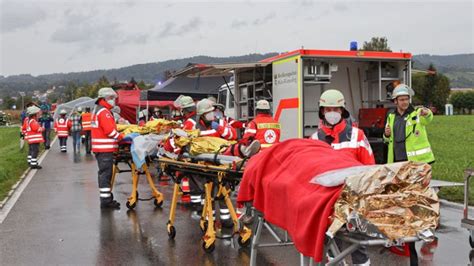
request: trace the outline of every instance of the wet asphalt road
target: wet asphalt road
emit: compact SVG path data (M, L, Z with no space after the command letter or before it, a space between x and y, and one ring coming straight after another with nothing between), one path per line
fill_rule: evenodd
M128 211L124 205L131 189L131 178L129 173L123 173L117 178L114 193L115 198L123 204L120 211L100 211L99 204L96 173L98 168L94 157L84 155L74 156L70 146L68 154L61 154L56 142L42 164L44 168L36 173L9 214L0 226L0 265L62 265L66 264L87 265L248 265L250 260L250 248L240 248L236 242L228 240L217 240L216 248L212 254L205 253L201 247L201 232L199 228L198 221L191 219L191 211L186 207L178 204L178 208L175 225L177 232L175 240L169 240L166 228L172 189L172 185L158 186L159 190L165 194L165 203L161 209L155 208L152 201L140 201L134 211ZM420 265L468 265L469 259L468 232L460 227L461 210L452 208L442 207L441 226L437 234L439 241L433 257L420 254ZM257 265L299 265L299 255L293 246L279 248L261 249L257 258ZM408 258L395 255L382 248L370 248L371 265L409 265ZM143 176L139 188L140 198L149 198L151 194ZM263 240L270 239L269 234L264 234Z

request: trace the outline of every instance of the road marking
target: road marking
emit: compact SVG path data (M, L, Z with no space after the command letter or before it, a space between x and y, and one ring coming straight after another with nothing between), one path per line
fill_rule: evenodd
M36 169L32 169L14 192L0 211L0 224L2 224L11 210L12 209L24 190L38 170ZM38 161L41 166L42 162L51 149L48 149L41 155ZM57 139L57 137L55 137L55 138L51 143L50 145L52 148Z

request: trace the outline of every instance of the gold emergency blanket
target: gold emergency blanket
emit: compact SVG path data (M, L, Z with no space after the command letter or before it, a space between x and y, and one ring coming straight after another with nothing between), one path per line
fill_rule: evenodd
M142 135L153 133L155 134L159 134L159 135L168 133L174 128L180 127L179 126L179 124L175 121L170 121L163 119L156 119L158 120L149 121L143 126L141 127L137 125L124 125L118 124L117 127L118 131L123 133L126 135L132 133L138 133Z
M391 240L395 240L404 237L417 236L418 233L428 230L435 230L439 222L439 201L437 195L429 185L431 178L431 166L424 163L403 162L399 163L375 166L369 170L348 177L342 192L335 205L334 220L327 233L334 235L345 223L350 221L354 214L377 228L383 235Z
M221 153L227 148L224 148L237 142L233 141L229 141L218 137L199 137L199 130L186 131L177 129L174 129L171 137L173 137L175 145L181 148L189 145L189 153L192 155L196 155L206 153L215 153L219 152Z

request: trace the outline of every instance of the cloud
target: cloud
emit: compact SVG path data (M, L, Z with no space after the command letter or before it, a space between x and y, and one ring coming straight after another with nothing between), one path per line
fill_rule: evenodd
M193 17L191 20L184 24L180 26L178 26L174 23L173 22L169 22L165 23L165 24L162 31L160 32L159 37L162 39L174 36L183 36L189 33L195 32L199 31L199 30L203 24L203 21L198 17Z
M256 19L251 23L255 26L258 26L264 24L273 19L276 17L275 13L271 13L262 18Z
M345 4L340 2L336 2L338 3L334 4L333 8L335 9L333 10L340 11L340 12L347 11L349 9L348 5Z
M38 6L33 3L24 3L20 2L18 3L10 1L0 3L1 8L0 15L0 33L6 33L28 28L48 18L46 12Z
M244 20L234 20L231 25L231 28L237 29L243 27L247 26L249 24Z
M237 19L232 21L231 26L231 28L236 29L252 25L255 26L259 26L264 24L277 17L275 13L271 13L265 16L266 17L256 19L250 22L250 23L244 20L239 20Z
M84 13L75 13L71 10L67 10L65 13L65 20L61 27L56 30L51 36L51 41L59 43L74 44L78 45L82 53L83 52L91 48L96 48L101 50L104 52L111 52L118 46L131 43L146 43L148 40L148 35L137 33L127 33L121 29L120 23L111 21L103 17L91 15L91 12Z

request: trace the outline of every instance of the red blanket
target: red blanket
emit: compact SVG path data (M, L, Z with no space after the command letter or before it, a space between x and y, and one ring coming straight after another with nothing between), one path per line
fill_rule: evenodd
M334 150L324 142L305 139L291 139L270 148L253 157L246 166L243 178L241 182L238 197L239 202L253 201L253 206L264 214L265 219L269 222L287 230L293 241L297 250L306 256L312 257L319 263L322 259L325 235L333 211L333 207L341 191L342 186L332 187L325 187L310 183L311 179L317 175L331 170L361 165L363 165L347 153Z

